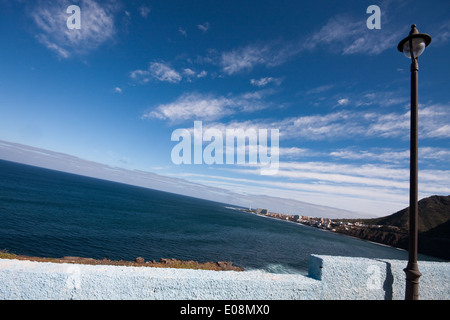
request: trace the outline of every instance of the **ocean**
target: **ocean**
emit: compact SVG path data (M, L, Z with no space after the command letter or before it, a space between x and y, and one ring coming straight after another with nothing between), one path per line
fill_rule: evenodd
M11 253L41 257L53 257L74 256L116 260L133 260L137 257L142 257L146 260L158 260L162 258L203 261L228 261L247 270L258 269L274 273L307 273L309 256L315 254L407 260L407 251L401 250L290 222L267 218L244 212L228 204L220 203L56 171L0 160L0 249L5 249ZM419 260L435 260L427 256L419 255Z

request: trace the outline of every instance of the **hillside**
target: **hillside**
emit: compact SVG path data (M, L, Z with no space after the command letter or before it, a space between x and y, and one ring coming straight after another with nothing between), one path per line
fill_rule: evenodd
M438 196L436 195L420 200L418 204L419 253L425 254L443 259L450 260L450 196ZM358 221L367 226L345 230L336 230L339 232L366 240L377 242L404 249L408 249L409 208L409 207L385 217L371 219L347 220L348 221Z
M419 233L426 233L433 236L435 227L440 229L439 235L447 237L450 237L450 224L446 223L450 220L450 196L438 196L436 195L420 200L418 204L418 225ZM409 226L409 207L385 217L364 220L367 224L386 225L395 226L403 230L408 230ZM445 224L448 226L445 230L442 229Z

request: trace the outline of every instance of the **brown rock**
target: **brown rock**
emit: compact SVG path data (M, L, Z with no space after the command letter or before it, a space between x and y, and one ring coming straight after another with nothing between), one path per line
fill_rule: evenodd
M137 257L135 260L135 262L141 264L145 263L145 262L144 258L140 257Z
M218 261L217 264L222 270L232 270L233 268L232 263L230 262Z

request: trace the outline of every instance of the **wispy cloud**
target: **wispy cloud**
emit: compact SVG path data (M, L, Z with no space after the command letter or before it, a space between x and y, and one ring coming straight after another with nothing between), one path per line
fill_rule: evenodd
M360 150L353 148L348 148L344 149L341 149L330 152L329 154L333 159L358 160L373 162L374 161L378 162L400 164L398 163L409 164L410 154L410 149L405 149L375 148L367 150L364 149ZM419 147L419 161L423 161L432 160L440 162L450 162L450 150L436 147Z
M368 150L360 150L356 147L327 152L295 147L280 147L280 155L283 159L280 163L277 174L268 178L261 179L258 164L254 165L250 164L220 169L226 172L230 171L238 174L238 178L231 178L227 176L220 176L220 170L213 175L204 174L192 176L193 180L208 185L220 186L226 189L246 194L251 193L298 199L318 204L331 203L336 207L341 207L349 210L360 211L363 206L365 212L384 216L407 206L409 183L409 150L402 150L386 148L372 148ZM421 168L419 174L420 198L436 194L446 194L450 193L448 182L450 178L450 171L431 168ZM448 161L450 155L447 149L424 147L419 150L420 158L426 161L427 157L440 161ZM291 156L298 160L294 162L288 160ZM251 127L251 123L246 123L247 127ZM315 156L321 159L315 161Z
M231 75L252 70L255 66L262 65L269 67L277 66L286 62L290 58L299 52L299 48L289 43L281 43L277 41L273 41L262 44L252 44L226 52L221 53L219 65L222 67L222 71L229 75Z
M199 72L191 69L192 68L186 68L184 69L183 69L182 73L184 77L185 78L190 82L194 80L192 79L197 79L206 77L208 74L208 72L204 70L203 70Z
M147 18L151 11L151 7L144 5L143 5L139 7L139 11L140 15L144 18Z
M180 74L165 63L154 62L150 64L149 69L148 69L151 76L156 79L160 81L165 81L175 83L179 82L182 78Z
M179 27L178 29L179 33L183 35L185 37L187 37L187 30L182 28L183 27Z
M291 121L291 129L295 129L299 123L306 123L310 122L311 128L305 130L305 135L307 132L314 133L318 133L317 138L325 138L330 129L340 128L342 131L335 132L337 136L348 137L354 137L358 135L369 137L400 138L409 138L410 116L410 112L396 113L352 112L345 112L331 113L326 115L309 118L301 117ZM445 111L445 107L441 105L423 106L419 112L419 133L422 138L450 138L450 115ZM345 126L340 126L345 123Z
M266 57L268 53L269 49L266 47L247 46L247 47L234 50L230 52L226 52L222 54L220 63L223 69L223 71L229 75L235 74L242 71L246 71L251 70L254 66L258 64L262 64L266 62L268 58Z
M209 73L205 70L201 70L201 71L190 68L192 67L184 68L179 68L178 70L170 65L169 63L162 61L155 61L150 63L147 69L139 69L129 72L129 77L134 81L138 83L143 84L147 83L152 80L156 81L172 83L175 84L181 82L183 79L189 82L191 82L196 79L205 78Z
M333 140L351 137L365 133L365 127L355 120L359 118L353 113L346 111L340 111L321 115L312 115L288 118L273 122L271 126L283 128L280 132L280 138L294 138L312 140L320 140L329 139Z
M367 113L365 116L370 123L366 134L370 136L395 137L409 137L410 116L410 112L408 111L404 113L395 113L383 114ZM419 133L422 138L446 138L450 137L450 125L447 124L450 122L450 114L445 110L447 107L440 105L432 105L428 106L421 106L419 109Z
M131 79L137 82L142 83L146 83L153 79L159 81L165 82L176 83L180 82L182 79L182 75L172 68L166 63L162 62L150 62L148 69L144 70L137 70L131 71L129 75Z
M405 94L401 94L396 91L379 91L377 92L373 91L371 92L367 92L362 94L355 98L354 102L355 106L367 106L376 105L384 107L387 107L395 105L401 105L409 102L409 96Z
M216 124L219 128L231 125L238 127L247 128L249 125L256 128L279 129L280 135L280 139L291 139L307 141L336 141L348 139L377 138L391 138L408 139L409 135L410 117L410 112L396 113L393 112L387 113L353 110L341 110L323 114L318 114L305 116L291 117L276 120L264 119L255 119L252 121L233 122L228 124ZM443 105L431 105L429 106L422 106L419 112L419 133L422 139L445 139L450 137L450 116Z
M362 54L367 55L377 55L391 48L394 48L398 42L407 31L407 27L401 28L395 26L383 15L384 22L382 30L369 30L366 26L366 20L359 17L353 17L346 15L338 14L327 21L322 27L299 39L288 41L271 41L263 43L254 43L228 51L222 53L220 57L219 62L223 72L229 75L237 74L243 72L247 72L260 65L271 67L282 64L288 61L292 58L307 51L311 51L325 48L337 54L346 55ZM445 31L443 38L447 38Z
M366 26L366 20L359 17L353 17L343 14L339 14L331 18L319 29L308 36L304 42L304 48L310 50L325 48L343 55L361 54L370 55L377 55L391 48L395 48L398 42L407 31L408 26L400 27L394 24L395 20L390 19L386 13L392 10L393 3L389 1L385 1L382 6L381 14L381 18L383 22L382 30L369 30Z
M348 104L349 103L349 99L347 98L341 98L343 99L339 99L337 102L339 106L343 106Z
M435 160L441 162L445 162L450 163L450 150L448 149L433 147L422 147L424 148L419 148L419 159L428 159Z
M249 113L254 111L263 109L268 107L268 104L264 102L262 98L269 93L265 92L252 92L236 96L217 96L210 94L188 93L181 96L173 102L159 105L151 111L143 115L143 118L153 118L175 122L190 120L218 120L224 117L244 112Z
M197 78L203 78L207 76L208 74L208 72L204 70L202 70L202 71L196 74Z
M409 150L404 150L382 149L377 148L370 150L355 150L355 148L348 148L346 149L342 149L330 152L329 154L332 158L336 159L353 160L362 161L392 163L405 163L409 158L410 154Z
M197 25L198 29L202 31L204 33L205 33L209 30L210 26L209 22L205 22L205 23Z
M131 79L137 82L142 83L146 83L150 81L150 72L147 70L142 70L138 69L138 70L131 71L129 75Z
M435 45L439 46L444 44L449 41L450 41L450 19L442 23L438 24L440 25L435 26L434 31L432 29L431 34L433 34L433 45Z
M273 83L277 85L280 85L282 81L282 78L268 77L262 77L264 78L256 79L251 79L250 82L253 86L262 87L263 87L269 84Z
M172 103L159 105L156 109L144 115L143 118L154 118L173 121L181 121L191 119L202 119L215 120L232 113L231 106L233 105L233 101L224 97L216 97L197 94L184 94Z
M69 29L66 24L70 15L66 13L68 6L74 3L67 0L51 1L51 3L40 0L30 11L31 18L38 28L39 32L36 35L36 39L61 58L68 58L74 55L85 54L95 49L109 40L113 39L116 32L114 21L114 15L117 13L119 6L116 1L105 1L100 4L93 0L80 0L80 5L82 12L82 20L81 29Z
M248 179L256 184L267 186L267 192L273 195L277 194L276 189L289 190L294 196L297 192L297 199L318 197L323 200L329 197L350 199L368 202L374 200L380 203L391 202L389 210L392 210L392 202L400 209L406 204L409 187L409 168L402 166L394 166L390 164L341 164L329 161L291 162L281 161L276 175L265 181ZM429 196L435 194L449 194L450 190L448 183L450 176L450 170L419 170L420 197ZM248 166L244 168L232 168L241 175L257 175L260 170L256 167ZM347 209L359 211L357 206L350 208L347 203Z
M307 90L305 94L308 95L317 94L322 93L328 91L336 86L333 84L329 85L323 85Z

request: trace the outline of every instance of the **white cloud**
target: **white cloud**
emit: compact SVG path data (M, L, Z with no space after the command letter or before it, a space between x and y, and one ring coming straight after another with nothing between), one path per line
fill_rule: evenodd
M185 68L183 71L184 74L188 76L193 76L197 73L196 72L189 68Z
M285 41L273 41L262 44L252 44L232 50L227 52L223 52L220 58L220 64L224 72L229 75L252 70L255 66L262 65L267 67L280 65L286 62L291 58L307 50L314 50L325 47L331 52L344 55L358 54L377 55L391 48L395 48L398 41L408 31L404 28L399 28L389 23L384 23L382 32L370 30L366 27L366 20L359 17L354 18L342 15L337 15L332 18L318 30L308 35L304 38L289 42Z
M221 57L221 64L224 72L230 75L237 73L243 70L251 70L256 64L260 64L265 62L264 53L268 49L262 49L254 47L246 46L248 47L223 53Z
M364 127L357 122L351 121L355 118L355 114L345 111L341 111L322 115L317 115L294 117L275 122L271 125L275 127L283 128L280 132L280 137L305 139L310 140L337 139L362 134L364 131Z
M419 136L426 138L450 138L450 120L449 105L434 104L436 105L427 106L423 107L419 105Z
M262 87L263 87L271 83L273 83L277 85L280 85L283 79L271 77L262 77L264 78L256 79L251 79L250 82L253 86Z
M366 135L372 136L389 137L405 137L409 135L410 119L410 115L409 111L402 114L395 113L383 114L379 114L375 115L371 113L369 118L366 114L366 120L374 120L368 123L368 129Z
M183 75L189 80L187 81L192 81L193 78L197 78L197 79L206 77L208 73L206 72L208 71L203 70L200 72L195 71L190 68L186 68L184 69L183 70Z
M114 90L115 93L122 93L122 89L119 87L115 87Z
M151 11L151 7L143 5L139 7L139 11L140 15L144 18L147 18Z
M168 63L162 62L150 62L148 69L138 69L130 72L129 77L134 81L141 84L145 84L151 80L162 81L160 82L178 83L184 79L190 82L194 79L198 79L206 77L209 73L207 71L203 70L199 72L190 68L183 68L182 70L178 71L170 66Z
M344 149L334 151L329 154L334 158L341 159L352 160L375 161L389 163L403 163L409 159L410 154L409 150L400 150L386 149L362 150Z
M376 92L370 92L362 94L361 96L355 99L355 106L363 106L376 105L384 107L388 107L394 105L401 105L406 103L410 100L408 96L395 91L380 91Z
M154 62L150 64L149 69L150 74L156 79L160 81L165 81L169 82L174 83L180 82L182 78L180 74L178 72L171 68L166 64L157 62Z
M235 104L233 101L224 97L215 97L196 94L184 94L172 103L159 105L156 109L144 115L144 118L154 118L173 121L180 121L190 119L200 119L215 120L232 113L231 107Z
M340 174L333 176L328 176L326 173L316 172L307 173L305 177L289 176L291 172L284 169L277 176L275 181L272 176L271 180L259 179L254 179L250 176L256 175L259 169L245 168L241 169L229 169L237 173L242 177L249 177L236 180L232 180L228 179L226 184L220 183L220 181L226 178L214 177L214 184L230 190L250 194L261 194L269 196L275 196L288 199L295 199L312 203L351 210L365 214L386 215L403 208L407 205L407 183L400 184L401 188L392 187L388 184L392 181L380 181L376 179L365 179L361 177L359 181L348 182L353 178L344 174ZM314 170L314 163L307 166L307 170ZM207 180L204 179L201 183L208 184ZM345 182L334 182L336 181L347 181ZM374 181L375 185L370 184Z
M450 125L447 124L433 130L430 130L427 134L428 137L443 138L450 137Z
M409 139L410 115L409 111L402 113L379 113L349 110L341 110L336 112L287 118L278 120L267 120L255 119L251 123L258 128L279 129L280 133L280 139L292 139L310 141L328 140L333 141L345 139L364 138L396 138ZM436 105L427 107L421 107L419 114L419 136L423 139L441 139L450 137L450 114L445 112L445 106ZM262 99L271 91L260 90L260 91L242 94L240 105L244 111L260 110L268 106ZM245 127L249 124L245 121L232 123L238 127Z
M227 116L242 112L248 113L268 107L262 100L266 93L248 93L233 97L216 96L209 94L188 93L190 94L184 94L171 103L158 105L154 110L143 115L143 118L153 118L175 122L189 120L217 120Z
M350 55L356 54L373 55L378 55L385 51L396 47L398 40L402 38L408 31L406 26L399 27L394 24L395 20L388 20L386 14L387 8L381 13L384 20L382 30L369 30L366 25L366 20L360 16L351 17L351 16L339 14L331 18L321 27L317 30L295 40L287 41L278 40L261 43L254 43L228 51L222 53L218 58L212 59L209 57L201 59L212 61L219 64L225 74L231 75L250 71L257 66L271 67L280 65L307 50L311 51L321 49L327 50L333 54ZM384 4L384 8L393 4L390 2ZM322 89L330 88L332 86L327 86Z
M385 186L387 180L396 180L395 185L400 188L407 187L404 183L409 181L409 169L401 168L396 168L389 165L362 164L341 164L333 162L284 162L280 164L280 169L284 170L284 174L288 177L299 177L307 179L311 179L331 182L336 183L354 183L363 184Z
M362 149L357 149L354 147L350 147L329 152L328 155L334 160L346 160L370 162L378 162L405 165L409 165L410 155L410 149L372 148L368 150ZM419 147L419 161L424 163L430 160L440 162L450 162L450 150L448 149L436 147ZM325 154L321 155L325 157Z
M349 99L347 98L342 98L344 99L339 99L338 101L338 105L343 106L343 105L347 105L349 103Z
M179 27L178 30L180 33L181 34L185 37L187 37L187 31L181 27Z
M424 148L419 148L419 159L428 159L450 163L450 149L439 148L435 147L422 147Z
M349 54L358 54L377 55L394 46L405 32L403 29L392 32L374 32L366 28L364 19L353 19L338 15L327 22L322 28L303 39L296 41L287 42L277 41L268 42L263 44L252 44L226 52L223 52L220 58L220 64L224 72L229 75L252 70L255 66L262 65L267 67L276 66L285 63L291 58L301 53L306 50L314 50L327 45L327 49L344 55ZM385 26L383 30L387 30Z
M450 121L450 114L445 110L446 106L438 105L433 105L429 106L419 106L419 136L422 138L450 138L450 127L448 124ZM410 111L403 113L393 113L376 115L374 114L370 117L372 121L369 125L366 135L388 137L409 137L410 121Z
M106 42L113 39L116 32L114 21L114 16L118 9L118 4L114 1L105 1L100 4L93 0L80 0L81 16L82 16L81 29L68 29L66 23L70 15L66 13L67 6L74 4L67 0L59 0L51 3L40 1L30 10L32 19L38 28L39 32L35 38L49 49L57 53L60 58L68 58L74 55L78 55L85 54L95 49Z
M290 158L291 157L297 157L295 158L302 157L311 157L316 156L320 153L316 151L311 149L294 147L280 147L279 149L279 153L280 157L286 157Z
M434 45L442 45L449 41L450 39L450 19L446 21L439 23L439 24L435 31L431 33L431 34L435 35L433 37L433 41Z
M269 42L264 44L253 44L226 52L222 53L219 64L221 65L222 69L226 74L230 75L252 70L255 66L262 65L269 67L280 65L285 62L291 57L298 53L298 48L297 48L291 44L276 42Z
M392 201L399 203L403 200L407 200L409 192L409 167L395 167L391 165L381 164L338 164L334 162L288 162L282 161L279 165L279 169L276 175L269 181L253 181L260 185L268 185L271 189L282 188L301 193L319 193L324 198L331 196L359 199L364 201L375 200L380 203ZM448 183L450 176L450 170L419 170L419 180L420 198L436 194L449 194L450 190ZM245 169L232 169L241 174L259 175L259 168L248 166Z
M325 46L328 50L345 55L354 54L378 55L388 49L395 48L398 42L406 32L405 28L394 27L389 23L384 22L382 30L378 31L369 30L366 26L366 20L360 17L354 18L343 15L336 15L317 31L312 34L306 39L304 47L310 50Z
M206 72L208 71L202 70L201 72L197 74L197 78L201 78L206 77L208 73Z
M173 69L167 64L162 62L151 62L147 70L135 70L129 73L130 78L137 82L142 83L146 83L153 79L164 82L177 83L181 81L182 77L180 73ZM191 69L185 69L186 71Z
M196 181L205 184L214 184L230 190L246 193L262 194L300 200L318 204L326 203L333 207L338 207L354 211L384 215L390 214L407 206L409 191L409 150L401 150L385 148L374 148L369 150L343 149L328 153L329 159L326 153L304 148L292 147L280 147L280 156L284 156L284 160L280 161L278 173L269 179L260 177L259 165L248 164L240 167L224 168L223 170L237 173L239 178L203 175ZM442 170L434 169L419 169L419 198L425 197L436 194L450 194L450 170L446 169ZM420 158L425 160L430 159L442 161L448 161L450 153L447 149L439 148L424 147L419 149ZM300 158L320 156L321 161L290 162L285 159L290 156ZM258 127L258 124L247 122L235 124L243 128ZM351 163L340 162L342 160L351 160Z
M70 50L67 50L48 39L45 35L41 34L40 34L36 36L36 39L52 51L54 51L59 57L64 58L69 58L71 54L70 55Z
M206 33L209 29L210 27L209 22L205 22L205 23L197 25L198 29L202 31L204 33Z
M334 85L322 85L308 90L305 94L307 95L316 94L322 93L331 89L336 86Z
M130 73L130 78L135 81L141 83L148 83L146 82L150 81L150 72L146 70L135 70L131 72Z

